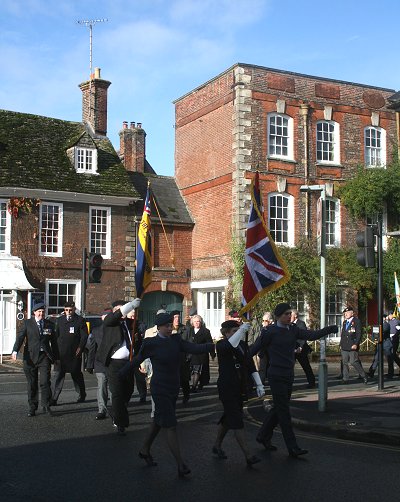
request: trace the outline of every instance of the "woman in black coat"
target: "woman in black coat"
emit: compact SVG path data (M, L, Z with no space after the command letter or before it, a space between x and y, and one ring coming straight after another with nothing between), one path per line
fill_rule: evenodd
M211 451L223 460L227 458L221 447L224 437L230 428L234 431L235 438L245 456L247 465L250 466L261 461L258 457L250 454L245 438L243 418L243 402L247 387L247 378L250 374L256 384L257 394L260 398L265 392L258 373L255 368L253 360L249 355L247 345L243 340L248 329L248 323L240 325L237 321L229 320L221 324L221 332L223 339L217 342L216 347L219 366L219 377L217 382L219 397L223 405L224 411L220 420L216 440Z
M208 383L204 376L208 375L208 381L209 379L209 354L193 354L191 357L192 379L192 392L196 392L198 385L202 387ZM209 343L213 342L210 331L205 326L202 317L199 315L194 315L191 320L191 325L188 339L194 343L198 344ZM215 358L215 350L210 354L213 359Z

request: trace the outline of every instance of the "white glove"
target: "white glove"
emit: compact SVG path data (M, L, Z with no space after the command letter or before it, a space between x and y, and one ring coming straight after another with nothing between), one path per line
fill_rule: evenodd
M248 332L250 325L250 323L243 323L239 328L228 340L231 345L235 348L238 346L240 341L244 339L245 339L246 333Z
M126 316L128 313L137 308L139 308L141 300L138 298L136 298L136 299L123 305L120 309L122 313L123 316Z
M258 397L261 397L265 395L265 392L264 387L261 381L258 371L254 372L251 375L256 385L256 392Z

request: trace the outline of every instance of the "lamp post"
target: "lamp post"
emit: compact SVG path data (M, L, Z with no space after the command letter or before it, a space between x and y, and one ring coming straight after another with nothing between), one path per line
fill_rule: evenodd
M320 256L320 329L325 328L326 304L326 265L325 261L326 247L326 189L325 185L303 185L299 188L301 192L315 191L320 192L320 197L317 208L317 234L318 252ZM327 375L326 348L326 339L325 337L320 340L320 354L318 378L318 410L322 412L326 410L328 389L327 384L328 380Z

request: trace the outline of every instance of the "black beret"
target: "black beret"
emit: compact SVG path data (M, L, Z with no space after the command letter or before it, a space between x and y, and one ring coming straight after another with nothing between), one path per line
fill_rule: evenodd
M117 306L121 306L127 303L125 300L117 300L113 301L111 305L113 308Z
M227 320L221 324L221 328L225 329L229 329L233 328L241 326L240 325L240 323L234 320Z
M180 315L181 313L181 312L177 310L174 310L170 312L170 314L172 317L176 315Z
M157 315L156 314L155 323L157 326L161 326L172 323L173 319L171 315L167 313L162 313Z
M278 303L280 304L276 305L274 312L274 314L276 317L280 317L286 311L291 310L291 306L287 303Z

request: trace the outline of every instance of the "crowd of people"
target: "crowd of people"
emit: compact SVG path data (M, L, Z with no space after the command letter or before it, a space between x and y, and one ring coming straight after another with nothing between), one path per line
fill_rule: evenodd
M86 396L85 384L82 370L82 357L85 347L89 347L86 368L87 372L96 374L98 411L94 419L102 420L110 416L118 434L123 436L129 423L128 405L136 385L140 402L145 404L149 391L151 398L150 426L138 455L150 467L157 465L150 450L160 430L165 429L169 448L176 461L179 476L186 476L191 472L182 455L177 433L176 404L181 390L183 404L187 405L191 394L200 391L210 381L209 358L218 358L218 394L223 410L218 426L212 452L219 460L228 458L222 446L226 435L231 429L249 467L261 460L252 453L245 438L243 415L243 404L252 392L260 399L265 393L265 383L269 385L272 400L255 440L271 452L277 449L272 443L273 430L279 423L289 455L296 458L309 452L298 445L291 422L290 401L294 379L294 367L297 359L304 371L310 388L315 387L315 377L308 358L312 348L306 343L339 331L336 325L317 330L309 330L296 311L287 303L279 303L272 312L264 312L261 332L252 345L248 343L249 322L243 322L236 311L229 312L228 320L222 322L219 340L214 342L202 318L193 307L185 324L181 323L180 311L167 312L162 309L156 313L154 326L148 329L135 318L141 300L117 300L101 314L102 324L91 331L88 345L88 329L84 318L77 314L73 301L66 303L63 312L54 323L45 318L45 306L42 302L34 305L31 319L25 320L13 348L12 358L16 361L18 352L24 344L23 364L28 390L28 417L34 417L39 407L39 386L41 393L41 405L44 413L51 414L51 407L57 405L66 374L70 372L77 395L77 403L85 402ZM343 310L344 321L341 327L342 383L349 383L350 364L367 384L368 378L358 356L361 337L361 323L349 305ZM384 327L385 339L390 341L391 349L387 348L389 374L393 374L393 362L400 366L394 346L399 341L400 323L392 313ZM376 368L375 359L368 373L371 377ZM53 364L55 381L51 388L51 368Z

